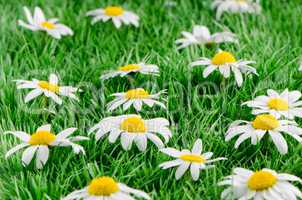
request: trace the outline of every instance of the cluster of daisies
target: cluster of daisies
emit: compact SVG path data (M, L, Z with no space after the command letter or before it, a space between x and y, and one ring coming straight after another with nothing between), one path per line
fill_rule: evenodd
M89 129L89 135L93 133L96 141L108 136L109 143L116 143L119 139L123 150L132 150L133 142L139 151L146 151L149 140L162 152L174 159L159 164L159 168L166 169L177 167L174 178L179 179L189 170L193 180L199 180L200 171L214 167L213 163L227 158L223 157L213 157L213 152L203 152L202 139L197 139L194 143L192 149L184 149L180 150L166 146L172 136L169 120L161 117L150 119L144 118L139 114L146 106L151 108L156 107L166 109L166 100L163 96L167 91L150 92L143 88L132 88L127 91L118 92L111 95L112 100L105 106L110 113L122 108L123 112L135 110L135 113L106 117ZM267 90L267 96L259 96L254 99L242 104L253 108L252 114L256 116L253 121L238 120L231 124L225 136L226 142L239 135L234 147L239 148L241 143L250 138L253 145L259 143L268 134L281 154L286 154L288 150L287 142L282 134L288 134L300 143L302 131L294 120L298 117L302 117L302 101L300 101L301 93L297 91L290 91L286 89L280 94L273 90ZM219 185L228 187L221 194L221 199L242 199L273 200L278 199L282 200L302 198L302 193L292 182L302 182L299 177L265 168L257 171L253 171L242 168L235 168L232 174L224 178ZM50 124L46 124L29 134L23 131L6 131L19 139L23 142L9 150L6 154L6 159L19 150L24 149L21 160L24 166L30 165L35 157L35 167L41 169L47 162L51 149L55 147L71 147L74 153L86 154L84 149L79 143L90 139L85 136L72 136L77 129L73 127L60 131L56 135ZM95 177L85 188L72 192L62 200L85 199L121 200L139 198L152 199L147 193L130 187L109 176ZM220 50L211 58L201 58L191 63L192 67L201 65L206 67L202 73L205 78L217 69L224 78L229 78L232 72L238 86L243 84L243 74L257 74L256 69L250 66L254 61L237 59L231 52ZM71 86L60 86L58 76L50 73L49 80L16 80L17 89L32 89L23 99L26 103L41 96L53 100L56 104L61 105L63 101L62 96L78 101L77 93L81 89ZM193 27L193 32L182 32L183 38L176 40L179 50L194 44L208 46L225 42L238 43L237 35L227 30L212 34L206 26L197 25ZM17 21L20 25L33 31L45 31L53 37L59 39L65 35L73 35L73 31L64 24L60 24L56 18L46 19L41 9L36 6L33 17L28 8L23 7L28 23L21 20ZM120 28L122 24L139 26L139 16L116 5L87 12L87 16L92 16L92 24L101 21L105 22L111 20L116 28ZM259 13L261 9L259 2L250 0L214 0L212 6L217 12L216 16L219 20L224 12L239 13ZM159 67L153 64L141 63L136 63L120 66L101 75L100 79L104 81L111 78L128 76L134 73L146 75L159 75Z
M57 39L59 39L63 36L68 35L74 35L73 31L67 26L63 24L59 23L57 18L53 18L47 19L40 7L35 7L33 16L28 8L24 6L24 10L27 20L28 24L22 20L18 20L19 25L25 28L29 29L33 31L44 31L48 34ZM139 17L138 15L119 6L106 6L108 7L92 10L87 12L86 15L92 17L91 25L100 21L105 22L112 20L112 22L116 28L120 28L123 24L128 25L139 26ZM224 12L235 13L252 13L259 14L261 10L259 0L213 0L212 7L213 10L216 10L216 18L220 19ZM213 35L213 36L209 38L198 38L201 39L208 39L208 41L219 42L221 39L220 35ZM232 40L232 35L226 34L227 40ZM193 42L202 42L197 39L197 40Z

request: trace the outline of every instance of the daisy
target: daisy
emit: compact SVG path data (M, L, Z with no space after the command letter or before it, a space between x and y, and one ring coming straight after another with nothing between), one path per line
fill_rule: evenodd
M221 195L221 199L229 199L246 200L250 199L261 200L294 200L302 198L302 193L298 187L294 186L291 182L296 182L302 183L302 180L298 177L290 174L284 173L278 173L273 170L265 168L255 172L247 169L241 168L235 168L232 174L228 176L222 181L217 185L224 186L228 187L223 191Z
M194 144L192 150L192 151L185 149L181 151L178 150L173 148L168 148L160 149L160 151L166 154L175 158L176 158L176 160L170 161L165 162L159 165L162 169L167 169L173 167L178 166L175 175L176 180L180 179L189 168L190 168L191 175L194 181L198 180L199 176L200 170L206 169L214 167L214 165L208 165L210 164L217 161L222 160L226 160L226 158L221 157L213 159L209 159L211 158L213 154L212 152L208 152L201 154L202 150L202 143L201 139L197 139Z
M133 24L136 28L137 27L139 26L139 17L134 13L130 11L125 10L121 7L117 6L109 6L105 8L102 8L90 11L85 14L88 16L93 16L92 23L93 24L101 20L104 22L105 22L111 19L116 28L120 28L123 23L127 25Z
M62 104L62 101L59 96L66 96L76 100L78 100L74 93L79 89L74 87L68 86L59 86L58 83L58 79L57 75L53 74L50 74L49 79L49 81L42 81L35 79L31 81L25 80L16 80L17 88L18 89L34 89L26 95L25 100L24 98L25 102L26 103L43 94L47 97L51 98L52 99L58 104Z
M175 44L179 44L179 46L177 49L185 48L186 47L193 44L206 45L213 44L213 43L217 44L227 42L231 42L236 43L239 41L236 39L236 35L230 32L218 32L211 35L211 34L209 30L206 26L203 26L197 25L193 27L193 33L187 32L182 32L183 38L176 40Z
M108 110L108 111L112 111L116 109L118 107L122 105L123 105L123 109L124 111L128 109L132 104L137 111L141 111L143 103L147 104L149 107L153 107L154 103L166 109L166 106L162 103L158 101L157 101L162 93L165 93L165 89L155 94L150 94L145 90L142 88L138 88L136 89L131 89L126 92L122 93L115 93L111 95L116 97L115 98L115 99L107 104Z
M49 155L49 147L56 146L71 146L75 154L81 153L85 154L83 147L72 142L76 142L74 141L88 140L89 138L81 136L69 137L71 134L77 130L77 128L69 128L64 130L60 132L56 135L51 131L51 126L49 123L38 128L34 134L30 135L22 131L9 131L5 133L11 134L20 139L22 143L9 150L6 154L6 158L7 158L19 150L23 148L27 147L22 155L22 163L24 166L28 166L36 153L36 167L39 169L43 167L46 163L48 159Z
M236 82L239 87L241 86L243 82L242 73L252 73L257 75L256 69L248 65L256 63L254 61L236 60L235 56L231 53L226 51L221 51L221 50L217 53L216 53L212 59L210 59L203 57L196 61L190 64L192 67L200 65L204 66L208 66L204 69L203 73L203 77L205 78L215 70L219 70L220 72L224 77L225 78L229 78L230 76L231 71L234 73Z
M302 101L299 101L299 100L301 96L301 92L297 91L288 91L288 89L286 89L280 94L274 90L270 89L268 90L267 91L267 96L259 96L254 99L254 100L243 103L243 105L254 108L252 112L252 114L257 115L257 114L268 113L273 115L277 118L280 118L282 116L292 120L295 117L302 117Z
M301 134L302 136L302 129L298 127L296 123L293 121L282 120L278 120L277 118L270 114L261 114L256 116L254 120L250 122L241 120L236 121L232 123L227 131L225 138L226 142L239 135L240 135L235 144L235 148L238 148L241 143L247 139L251 138L251 142L254 146L262 139L264 135L268 133L278 150L281 154L285 154L288 152L288 148L287 143L281 133L285 133L289 135L295 139L300 143L302 142Z
M214 2L212 4L212 8L215 9L216 9L216 18L219 20L224 12L237 13L252 13L259 14L261 10L261 6L260 5L259 0L253 1L255 0L214 0Z
M130 115L124 115L113 117L109 117L105 118L89 130L89 135L96 130L95 138L97 141L106 134L109 133L109 143L115 143L119 136L121 136L121 142L122 146L125 150L129 150L134 142L140 151L145 151L147 146L147 139L151 140L159 149L164 147L162 140L155 134L157 133L161 135L165 140L166 144L168 142L172 135L168 127L169 125L169 121L163 118L156 118L148 120L141 119L141 116L132 114Z
M48 34L57 39L59 39L63 36L68 35L73 35L73 31L70 28L63 24L58 23L58 19L56 18L46 19L43 12L39 7L35 7L34 14L34 16L31 15L31 13L27 7L23 7L28 23L26 23L22 20L18 20L19 25L25 28L29 29L33 31L44 31Z
M140 64L131 64L119 67L115 70L110 71L100 77L103 81L104 80L114 77L119 76L123 77L130 73L133 73L138 72L144 74L158 75L159 73L159 69L157 65L151 65L143 63L138 63Z
M142 191L135 189L132 188L122 183L117 182L117 181L110 177L106 176L101 176L103 177L98 177L93 179L88 186L84 187L83 189L77 190L71 193L67 196L61 199L62 200L134 200L134 196L138 197L139 198L143 198L149 200L151 199L149 195L146 193Z

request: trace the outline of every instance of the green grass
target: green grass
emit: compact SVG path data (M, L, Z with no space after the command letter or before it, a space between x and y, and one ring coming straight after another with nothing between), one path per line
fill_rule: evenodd
M302 5L300 0L282 1L273 0L263 1L263 11L261 16L243 15L225 15L220 22L214 19L215 14L210 8L211 0L178 0L176 8L164 8L164 0L148 1L124 1L69 0L28 0L10 1L0 0L1 15L0 38L0 132L0 195L1 199L59 199L74 190L82 188L95 176L106 175L112 176L132 187L146 191L155 199L219 199L222 188L217 186L217 182L231 173L232 169L239 166L255 170L264 167L301 176L302 172L302 145L288 137L289 153L282 157L269 141L253 146L247 141L237 150L233 149L234 141L224 143L224 134L228 127L229 123L237 119L252 119L249 108L239 106L241 103L266 92L269 87L280 91L286 88L293 90L302 90L301 72L297 72L302 41ZM23 167L21 163L21 151L6 160L4 154L21 141L11 136L1 134L8 130L23 130L31 133L42 124L51 123L56 132L69 127L78 127L76 134L87 135L88 129L104 117L112 115L105 111L105 104L110 100L109 95L115 92L124 91L132 86L126 78L117 78L101 83L99 77L104 71L124 64L142 61L159 65L161 73L159 77L138 75L135 79L135 86L145 87L155 92L164 89L168 90L168 111L147 109L142 115L148 118L159 117L167 117L172 124L173 136L167 145L176 148L191 148L196 138L202 138L205 151L213 151L216 157L221 156L228 157L227 161L217 163L216 168L202 172L199 181L193 182L188 172L179 182L174 179L175 169L162 170L157 166L170 158L159 152L155 145L148 143L148 151L141 153L135 147L127 152L122 149L120 143L110 144L106 138L96 142L92 136L90 141L81 143L86 151L86 156L72 154L71 148L53 148L50 152L50 157L43 170L36 170L33 166ZM235 86L233 77L227 82L225 87L221 87L221 77L217 72L206 79L201 78L202 68L188 70L189 63L201 56L211 57L218 47L208 49L196 46L177 52L174 42L183 30L191 31L193 24L202 24L208 26L212 32L221 30L224 25L239 36L240 45L223 45L219 47L235 53L237 57L255 61L259 77L245 78L242 88ZM60 75L61 84L79 86L82 90L79 104L65 99L62 106L50 105L58 114L52 115L34 111L41 107L43 102L39 99L26 105L23 100L26 91L17 91L13 79L46 79L51 71ZM25 4L32 10L37 4L43 9L47 17L58 17L62 23L69 25L75 32L74 37L64 37L60 42L42 33L34 33L17 26L17 19L25 19L22 8ZM123 26L120 30L116 30L111 23L99 23L91 27L89 18L85 17L85 11L117 3L137 13L141 18L139 28ZM114 115L123 113L119 110Z

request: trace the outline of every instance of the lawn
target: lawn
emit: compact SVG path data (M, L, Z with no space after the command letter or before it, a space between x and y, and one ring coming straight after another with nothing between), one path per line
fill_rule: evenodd
M270 140L264 140L253 147L248 140L235 151L234 147L235 140L224 142L224 135L230 123L238 119L252 120L251 109L240 104L259 95L265 94L267 89L274 89L280 92L286 88L302 91L301 81L302 75L298 70L302 48L302 5L300 0L267 0L262 2L262 15L224 15L220 21L215 20L215 12L210 8L211 0L178 0L176 7L167 7L164 0L144 1L54 0L50 1L38 0L0 0L1 16L0 37L0 117L1 121L0 132L0 199L58 199L77 189L85 187L93 177L105 175L112 176L119 181L148 193L154 199L174 200L179 199L219 199L223 188L216 185L236 167L242 167L255 170L265 167L302 177L302 146L290 137L286 137L289 147L289 153L281 156ZM135 147L128 151L123 150L119 141L113 144L109 143L107 136L96 142L92 134L89 141L80 142L86 152L86 156L73 154L70 148L54 148L50 150L50 158L42 170L36 170L33 164L27 167L21 165L21 151L5 160L5 154L9 149L20 143L14 136L2 134L9 130L22 130L31 134L42 124L51 123L56 132L71 127L78 127L76 134L87 136L90 128L104 117L124 114L122 108L112 113L106 111L105 104L112 100L111 93L126 91L132 87L142 87L154 92L166 89L168 102L166 111L157 107L146 109L140 114L146 118L164 117L170 121L173 135L167 146L179 149L185 148L190 149L197 138L202 138L204 151L213 151L215 157L227 157L229 160L217 162L215 168L200 172L201 176L195 183L188 172L177 182L174 177L175 169L162 170L157 165L172 158L160 152L156 146L149 142L147 152L141 152ZM244 77L243 87L237 87L233 77L225 82L219 73L215 73L203 79L201 67L190 69L188 64L200 57L212 57L218 48L224 49L234 53L239 58L256 61L255 67L259 75ZM46 80L51 72L59 75L61 84L80 87L82 92L78 94L80 101L76 102L65 98L61 106L45 101L41 97L25 105L23 98L28 91L17 90L14 80L19 79L29 80L33 78ZM175 40L181 37L181 31L191 31L194 24L207 25L212 32L221 31L225 25L238 36L239 44L226 44L209 47L193 46L180 51L176 50ZM32 11L35 6L40 6L48 17L58 17L60 21L73 29L74 36L56 40L42 32L32 32L17 25L17 19L25 19L22 6L28 6ZM124 26L117 30L111 22L91 25L91 18L84 16L87 11L109 5L120 5L140 15L140 27ZM160 76L136 75L130 79L117 77L103 82L98 78L106 71L129 63L137 63L142 61L160 66ZM57 114L41 110L45 106ZM135 109L125 112L134 113ZM302 126L302 120L296 121Z

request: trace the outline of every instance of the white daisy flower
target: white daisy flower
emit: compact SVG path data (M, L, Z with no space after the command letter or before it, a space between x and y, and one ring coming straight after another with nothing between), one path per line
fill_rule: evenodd
M123 23L126 25L131 25L131 24L138 28L139 24L139 16L134 13L130 11L125 10L121 7L117 6L109 6L105 8L102 8L90 11L85 14L88 16L93 16L92 23L93 24L101 20L104 22L105 22L111 19L116 28L120 28Z
M43 94L47 97L51 98L52 99L58 104L62 104L62 99L58 96L66 96L76 100L78 100L74 93L77 91L81 91L79 89L71 86L59 86L58 83L58 79L57 75L53 74L50 74L49 79L49 81L42 81L35 79L31 81L25 80L16 80L17 88L18 89L34 89L26 95L25 99L24 99L26 103Z
M68 35L73 35L73 31L70 28L63 24L58 23L58 19L56 18L46 19L43 12L39 7L35 7L34 14L34 16L31 15L31 13L27 7L23 7L28 23L26 23L22 20L18 20L19 25L25 28L29 29L33 31L44 31L48 34L57 39L59 39L63 36Z
M231 53L226 51L218 51L220 52L216 53L212 59L210 59L203 57L196 61L190 64L192 67L200 65L204 66L208 66L204 69L203 73L203 77L205 78L215 70L219 70L222 75L226 78L230 78L231 71L234 73L236 82L239 87L241 86L243 82L242 73L252 73L257 75L256 69L248 65L256 63L254 61L236 60L235 56Z
M268 90L267 91L267 96L259 96L254 99L255 100L248 101L242 104L254 108L252 114L256 115L266 113L268 113L275 116L276 118L280 118L282 116L292 120L295 116L301 118L302 116L302 101L299 101L299 100L301 96L301 92L297 91L288 91L288 89L286 89L280 94L274 90L270 89Z
M64 130L60 132L56 135L51 132L51 125L47 124L40 127L36 130L36 132L30 135L22 131L9 131L5 133L11 134L23 141L23 142L8 151L5 156L7 158L13 154L17 151L26 147L27 147L22 155L22 164L25 166L29 165L35 154L36 156L36 167L39 169L43 167L46 163L48 159L49 155L49 147L56 146L71 146L75 154L81 153L85 154L83 147L77 144L73 143L74 142L84 140L88 140L89 138L82 136L69 137L71 134L77 130L77 128L69 128Z
M90 183L90 184L82 189L74 191L65 197L60 200L132 200L136 199L133 196L144 199L151 200L150 196L146 193L140 190L134 189L122 183L116 182L113 178L106 176L101 176L103 177L94 178Z
M182 32L183 38L176 40L175 44L179 44L179 47L176 49L181 49L186 47L190 45L196 44L203 45L207 45L215 43L216 44L228 42L238 43L238 40L236 39L236 35L230 32L219 32L212 34L210 33L209 29L205 26L204 26L197 25L193 27L193 31L192 33L188 32Z
M175 175L176 180L180 179L189 168L190 168L191 175L194 181L198 180L200 172L200 170L206 169L214 167L215 166L210 164L212 163L221 160L226 160L226 158L221 157L213 159L209 159L211 158L213 154L212 152L208 152L201 154L202 150L202 143L201 139L197 139L194 144L192 150L192 151L185 149L181 151L178 150L173 148L168 148L160 149L160 151L166 154L175 158L176 158L176 160L170 161L165 162L159 165L162 169L167 169L173 167L178 166Z
M221 195L221 199L248 200L248 199L261 200L294 200L302 198L302 193L298 187L294 186L291 182L296 182L302 183L302 180L298 177L290 174L284 173L278 173L273 170L265 168L255 172L247 169L241 168L235 168L232 174L228 176L222 181L217 185L226 186L228 187L223 191Z
M220 19L222 15L224 12L237 13L252 13L259 14L261 11L261 7L259 1L259 0L253 1L255 0L214 0L214 2L212 4L212 8L215 9L216 9L216 19Z
M96 131L95 138L98 141L102 137L108 133L109 133L109 142L114 144L120 135L121 137L121 142L123 149L127 150L131 149L132 143L134 142L140 151L145 151L147 147L147 139L151 140L158 148L163 148L164 144L160 138L155 134L157 133L161 135L164 139L166 144L172 136L172 134L168 127L169 125L169 121L163 118L156 118L148 120L141 119L141 116L132 114L130 115L124 115L113 117L109 117L105 118L89 130L89 134Z
M135 106L134 107L137 111L141 111L143 103L147 104L149 107L153 107L154 104L158 105L166 109L166 106L162 103L158 101L157 101L162 93L165 93L165 89L155 94L150 94L145 90L142 88L137 88L135 89L131 89L126 92L122 93L115 93L111 95L116 97L115 98L115 99L107 104L108 111L112 111L119 107L119 106L123 105L123 109L124 111L130 108L131 105Z
M159 73L159 69L157 65L153 65L142 63L138 63L140 64L131 64L123 66L118 67L116 70L109 71L101 76L100 78L103 80L105 80L114 77L119 76L123 77L130 73L134 73L138 72L144 74L158 75Z
M227 131L225 138L226 142L239 135L240 135L235 144L235 148L238 148L241 143L246 140L250 138L253 145L256 145L263 137L267 133L269 134L274 143L278 150L282 154L287 154L288 150L287 142L282 135L282 133L286 133L295 139L300 143L302 142L302 138L300 137L302 134L302 129L298 127L294 121L283 120L279 120L271 114L261 114L256 116L256 117L252 122L247 121L239 120L232 123Z

